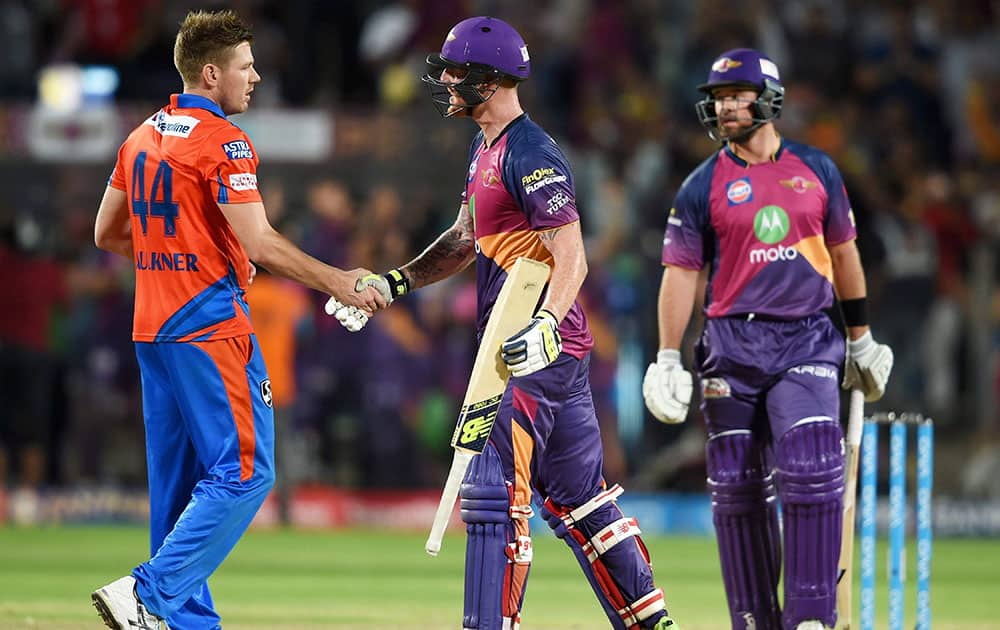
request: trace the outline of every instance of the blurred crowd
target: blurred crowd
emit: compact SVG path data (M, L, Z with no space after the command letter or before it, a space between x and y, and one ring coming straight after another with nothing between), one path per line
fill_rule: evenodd
M520 88L524 106L566 149L574 170L591 271L583 295L597 341L592 384L605 431L608 477L641 480L648 488L703 489L703 464L684 436L701 431L696 412L684 428L657 426L641 407L640 374L657 347L655 309L662 235L671 201L682 179L715 148L698 124L693 105L713 57L732 47L755 46L777 60L787 92L778 129L789 138L821 147L840 165L853 206L869 283L875 335L895 349L897 366L880 409L923 412L937 419L942 440L954 442L965 466L943 482L966 494L1000 496L1000 418L998 414L1000 335L1000 6L993 2L813 0L791 3L746 0L737 9L718 0L380 1L248 0L225 3L248 17L255 27L254 57L263 79L252 106L326 110L338 123L334 154L327 164L275 164L262 154L261 187L272 223L314 256L338 266L382 270L408 261L455 219L472 125L437 118L419 82L424 60L460 16L491 13L518 27L532 52L532 78ZM0 274L0 389L5 403L0 431L0 478L10 485L144 482L144 458L137 368L130 340L132 273L128 262L97 251L92 242L93 217L111 164L36 164L0 149ZM322 313L324 298L261 272L248 295L274 387L282 479L368 488L437 486L449 458L448 442L475 351L473 277L467 273L401 300L354 336ZM189 5L171 0L0 0L0 37L8 52L0 70L0 112L35 100L38 69L57 62L112 64L121 74L118 102L146 115L180 87L172 62L172 36Z

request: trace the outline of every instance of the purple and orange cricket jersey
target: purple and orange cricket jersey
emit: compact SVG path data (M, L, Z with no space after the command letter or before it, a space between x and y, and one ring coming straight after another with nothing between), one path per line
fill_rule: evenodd
M483 331L509 269L518 257L527 257L551 265L553 258L535 233L579 221L571 171L563 153L549 135L524 114L510 123L490 147L485 146L482 133L478 134L472 145L464 198L474 222L477 257L478 314L477 321L479 333ZM559 331L563 341L563 351L580 359L594 346L585 315L576 301L561 323Z

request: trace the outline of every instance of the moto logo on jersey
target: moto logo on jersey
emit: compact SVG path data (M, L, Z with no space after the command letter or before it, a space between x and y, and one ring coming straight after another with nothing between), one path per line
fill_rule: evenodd
M253 152L248 142L244 140L236 140L220 145L230 160L245 159L253 159Z
M780 206L770 205L760 209L754 217L754 231L757 239L766 244L776 244L783 240L789 233L790 226L787 213ZM794 260L799 254L794 248L778 245L778 247L752 249L749 253L749 260L751 264Z
M752 200L752 189L749 178L741 178L732 182L727 185L727 197L729 201L729 205L738 205Z
M789 220L787 214L780 206L770 205L760 209L755 216L754 221L754 231L758 239L763 242L769 244L774 244L783 240L787 235L789 231Z
M273 399L272 394L271 383L269 379L266 379L260 382L260 390L262 401L269 407L273 407Z

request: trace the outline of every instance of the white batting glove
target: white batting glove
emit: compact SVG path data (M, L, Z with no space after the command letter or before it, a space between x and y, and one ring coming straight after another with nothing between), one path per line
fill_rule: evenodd
M553 314L543 309L534 316L529 325L503 342L501 346L501 357L508 366L513 377L522 377L538 371L555 361L562 349L562 341L558 329L558 322Z
M395 299L409 292L410 288L409 282L399 269L393 269L385 274L372 273L359 278L356 284L355 291L360 292L369 287L373 287L381 294L387 305L391 304Z
M842 387L846 389L858 389L863 392L867 402L873 402L878 400L883 396L894 362L894 354L888 345L877 343L869 331L856 340L847 340L847 354Z
M365 326L369 318L363 311L353 306L349 306L339 302L337 299L331 296L325 304L325 312L329 315L335 316L342 326L351 332L358 332Z
M692 374L683 369L679 350L663 349L658 352L656 362L649 365L643 380L643 395L646 406L652 415L662 422L672 424L684 422L687 416L693 389Z

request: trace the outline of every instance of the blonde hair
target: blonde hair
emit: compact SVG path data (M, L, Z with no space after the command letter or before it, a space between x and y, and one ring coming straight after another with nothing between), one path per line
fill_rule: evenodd
M253 36L249 26L232 10L223 10L212 12L199 10L189 12L181 24L174 44L174 63L186 86L196 85L204 66L209 63L223 67L228 60L233 48L244 42L253 42Z

